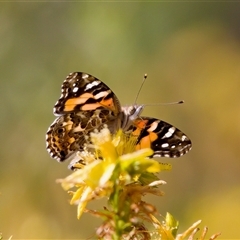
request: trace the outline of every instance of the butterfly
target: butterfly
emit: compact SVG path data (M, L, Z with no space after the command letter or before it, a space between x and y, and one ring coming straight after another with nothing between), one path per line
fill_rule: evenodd
M61 95L54 107L53 112L57 117L54 122L50 125L46 135L46 147L51 157L61 162L69 158L78 151L82 151L87 138L94 129L100 130L106 125L112 134L116 133L120 128L124 132L132 134L137 137L136 145L136 149L148 148L149 146L154 152L152 157L179 157L187 153L191 148L191 140L181 131L172 125L168 123L156 118L140 116L144 106L142 105L134 105L126 107L121 107L120 101L109 87L97 78L89 74L81 72L73 72L68 75L62 84Z

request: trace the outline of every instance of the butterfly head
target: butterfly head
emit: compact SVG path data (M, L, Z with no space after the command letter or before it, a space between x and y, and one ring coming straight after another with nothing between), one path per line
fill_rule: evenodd
M127 116L132 120L136 119L139 115L140 117L140 115L144 108L144 105L130 105L132 106L128 106L122 107L122 110L126 116Z
M144 106L145 105L130 105L132 106L128 106L122 107L122 121L121 128L125 130L129 129L133 124L133 123L140 115L143 110Z

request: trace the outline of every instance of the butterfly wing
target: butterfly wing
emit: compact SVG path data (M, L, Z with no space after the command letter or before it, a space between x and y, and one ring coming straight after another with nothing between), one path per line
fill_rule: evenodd
M108 86L101 81L95 77L89 74L80 72L73 72L68 75L64 81L62 85L62 93L60 99L56 103L54 107L54 114L58 116L68 113L74 112L85 111L89 111L99 109L108 109L112 111L115 116L121 111L120 103L116 96Z
M84 135L86 131L88 123L88 119L84 118L79 119L79 116L72 114L66 114L59 117L52 123L47 132L46 136L47 150L51 156L53 158L59 161L63 161L69 157L74 152L81 149L85 143L85 139Z
M132 132L139 137L137 142L136 149L140 149L149 147L149 148L153 149L154 153L152 157L169 157L173 158L175 157L179 157L185 154L190 150L192 145L190 139L181 131L175 127L168 123L158 119L146 117L142 117L135 120L134 123L136 129Z
M53 158L59 161L63 161L67 159L75 152L83 150L84 144L88 141L86 137L95 129L100 130L106 123L113 132L113 130L116 124L120 124L118 120L118 116L121 110L120 103L116 96L107 85L106 85L98 79L89 74L80 72L74 72L69 74L62 84L62 93L60 98L54 106L54 111L55 115L59 116L51 125L48 130L46 136L46 140L47 150L51 156Z

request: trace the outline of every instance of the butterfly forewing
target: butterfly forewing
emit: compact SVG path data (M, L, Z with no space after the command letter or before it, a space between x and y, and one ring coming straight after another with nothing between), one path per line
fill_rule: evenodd
M191 142L189 138L185 134L175 127L168 123L158 119L146 117L142 117L135 121L136 127L135 133L139 134L138 140L136 148L139 149L149 147L153 149L154 151L153 157L179 157L183 155L188 152L191 148Z
M54 112L57 116L72 112L85 111L95 110L99 108L106 108L112 111L116 116L121 109L120 103L116 96L109 87L102 82L98 79L89 74L80 72L74 72L69 74L62 84L62 93L60 99L56 103L54 107Z

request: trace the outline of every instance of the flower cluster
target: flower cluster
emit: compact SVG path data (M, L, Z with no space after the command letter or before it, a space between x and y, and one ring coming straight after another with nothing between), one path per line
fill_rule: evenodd
M66 191L67 189L72 196L70 203L78 205L77 217L80 218L84 211L103 219L102 225L97 229L96 234L98 238L103 239L179 239L184 239L193 237L200 222L197 222L184 233L177 235L178 223L168 212L163 222L158 221L155 216L157 212L155 206L142 200L142 197L147 194L153 194L157 196L162 196L163 192L159 190L159 186L166 184L155 174L165 170L171 170L171 164L161 163L149 157L154 153L150 148L135 151L136 137L124 133L120 130L116 135L112 136L106 127L99 132L92 133L89 145L82 151L76 154L72 167L76 170L64 179L59 180ZM109 206L100 211L96 210L90 210L86 208L89 202L103 197L107 197ZM145 222L150 223L155 229L155 231L150 231L145 227ZM219 235L214 235L212 239L216 238Z
M159 180L155 173L165 170L171 170L171 164L163 164L149 157L154 153L151 149L142 149L135 152L136 137L125 134L120 130L116 135L112 136L106 127L99 132L95 132L91 134L91 142L92 146L88 146L85 151L76 153L79 160L73 167L77 170L64 179L59 180L65 190L76 188L75 191L69 191L72 195L71 204L78 204L78 210L77 216L80 218L83 212L86 211L86 206L90 201L104 197L108 198L111 209L103 212L98 212L99 216L103 216L106 220L104 224L108 226L108 232L119 232L116 234L123 234L128 231L129 227L136 226L143 228L139 219L146 218L151 219L150 215L156 212L155 207L141 200L143 196L149 193L159 196L164 194L156 187L166 182ZM107 233L98 233L102 236ZM89 151L90 147L95 151Z

